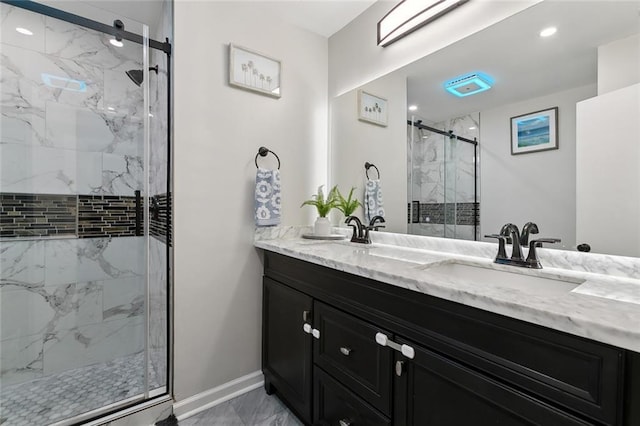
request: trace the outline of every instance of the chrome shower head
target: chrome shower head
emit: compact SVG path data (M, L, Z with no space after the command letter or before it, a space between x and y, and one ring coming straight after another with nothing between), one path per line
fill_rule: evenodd
M143 81L143 70L139 69L137 70L132 70L126 71L127 76L138 86L142 86L141 85ZM149 71L154 71L158 74L158 65L154 66L156 67L151 67L150 66Z

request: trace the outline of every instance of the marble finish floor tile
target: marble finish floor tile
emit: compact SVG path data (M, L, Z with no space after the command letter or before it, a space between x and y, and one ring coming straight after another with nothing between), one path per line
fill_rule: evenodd
M142 352L107 362L67 371L27 382L0 387L0 426L47 425L144 393L144 357ZM150 379L152 390L158 387L152 370Z
M274 395L268 396L263 388L259 388L183 420L179 421L179 426L303 426L302 422L284 406L282 402Z

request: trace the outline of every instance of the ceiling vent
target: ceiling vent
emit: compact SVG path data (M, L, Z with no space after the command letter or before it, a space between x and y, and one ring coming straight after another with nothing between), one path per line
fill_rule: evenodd
M480 72L475 72L470 74L459 76L444 83L444 86L447 91L459 97L464 97L485 91L490 89L494 82L492 78L485 74Z

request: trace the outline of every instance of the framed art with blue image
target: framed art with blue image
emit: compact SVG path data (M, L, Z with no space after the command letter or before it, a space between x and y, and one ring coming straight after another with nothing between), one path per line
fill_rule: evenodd
M558 149L558 107L551 108L522 115L511 118L511 154L515 155L550 150Z

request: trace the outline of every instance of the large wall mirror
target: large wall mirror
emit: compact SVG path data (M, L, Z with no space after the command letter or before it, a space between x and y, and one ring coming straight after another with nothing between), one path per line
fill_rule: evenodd
M343 188L355 186L363 190L366 180L364 162L374 163L380 173L388 231L471 240L486 240L483 235L498 232L504 223L536 222L541 236L561 238L562 243L553 248L575 251L580 244L588 244L593 252L640 257L640 132L638 104L640 97L640 8L637 2L607 1L553 1L547 0L413 63L332 100L330 157L332 182ZM358 89L387 100L388 124L381 126L357 120ZM453 78L476 72L487 74L493 87L480 93L459 97L445 90L444 84ZM528 144L545 148L549 133L555 133L557 149L528 148ZM552 36L540 37L540 32L550 26L558 29ZM515 118L532 114L529 120Z

